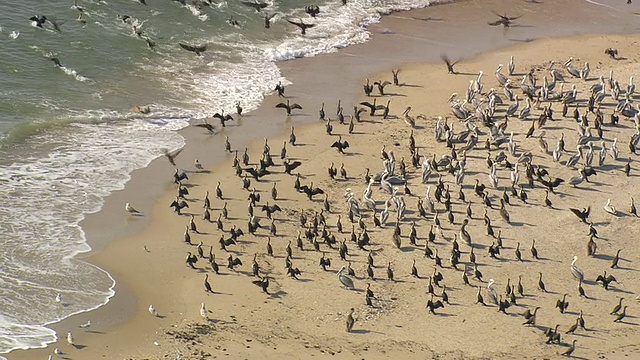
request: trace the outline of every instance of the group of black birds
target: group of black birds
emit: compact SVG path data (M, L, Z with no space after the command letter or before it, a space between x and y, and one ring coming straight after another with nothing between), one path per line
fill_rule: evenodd
M505 131L509 122L498 123L498 116L477 123L477 128L462 138L457 137L452 126L444 122L445 139L438 137L438 141L446 144L447 150L441 160L420 156L413 128L406 138L413 170L401 159L398 164L399 174L404 180L404 196L415 198L409 187L429 183L435 185L435 204L430 196L418 197L416 209L411 216L403 220L398 216L393 226L381 221L381 211L370 212L347 201L346 209L337 198L341 196L331 184L331 191L317 187L312 178L307 185L301 183L303 176L293 171L306 164L299 160L291 161L286 145L296 146L294 127L280 154L281 165L274 162L271 149L266 138L260 159L252 167L247 151L240 157L227 141L226 150L235 154L231 164L249 197L247 232L258 237L267 236L265 256L283 256L286 274L294 279L311 277L300 264L310 258L305 246L310 243L319 257L317 265L327 273L335 263L328 254L334 251L345 264L345 274L341 270L338 274L341 283L348 287L348 278L378 280L374 256L387 255L384 237L390 237L393 247L403 250L403 237L408 236L411 249L422 251L425 258L433 260L433 273L426 277L420 274L415 258L407 274L417 279L428 278L426 307L429 313L437 315L449 308L451 295L446 284L456 283L451 274L462 273L462 283L477 290L476 303L485 306L495 306L498 312L509 314L516 307L523 306L521 300L534 300L533 290L525 292L521 275L515 285L508 278L504 293L499 294L492 288L493 278L485 288L485 279L480 269L481 262L501 264L509 258L502 231L518 233L508 209L514 206L536 207L541 205L556 212L560 208L552 204L549 194L564 194L568 186L561 178L549 176L558 168L537 163L532 156L518 156L500 151L507 141L488 141L484 142L472 139L494 131ZM479 151L489 151L487 167L500 166L502 170L513 171L517 164L525 168L526 182L512 184L510 193L504 188L495 192L475 179L475 185L454 184L458 169ZM207 194L204 200L204 219L216 224L220 235L220 250L226 251L241 244L244 232L235 225L228 227L227 200L217 191L217 198L225 203L217 220L212 221L209 213L213 208ZM295 209L269 203L262 199L254 184L272 184L271 201L279 201L276 185L269 180L283 180L280 173L292 177L294 190L306 196L309 202L301 204L302 199L296 199ZM570 356L576 348L576 340L564 344L562 338L581 329L586 330L584 316L582 310L573 323L563 335L559 325L542 327L545 344L563 344L567 347L562 354ZM258 254L253 246L252 282L267 294L279 271L266 272L260 265ZM605 291L619 291L619 284L614 276L605 272L590 283L584 278L578 279L576 295L588 301L592 299L585 290L585 285L601 283ZM590 221L591 205L583 209L569 208L588 229L588 257L596 254L595 240L600 238L595 224ZM275 222L286 220L273 217L282 212L288 218L297 213L298 235L277 233ZM543 264L549 264L540 254L534 238L530 248L531 258L527 259L520 249L520 241L513 251L515 261ZM212 246L207 257L200 242L197 256L189 253L186 262L193 267L199 258L206 258L215 274L219 272ZM372 310L384 306L382 293L390 292L383 284L377 297L368 284L364 304ZM538 306L523 313L524 325L537 327L538 310L554 307L538 301ZM178 198L170 205L176 209L186 200L182 182L188 179L177 171L173 178L178 185ZM351 145L338 134L327 131L332 140L339 136L338 140L326 144L342 153L348 153ZM330 184L344 181L351 187L358 185L356 178L338 178L333 164L329 168L329 178L319 180ZM329 225L326 216L342 212L351 220L351 230L345 230L339 215L335 226ZM377 81L378 93L371 104L372 116L376 116L375 99L391 96L384 92L384 87L391 85L391 81ZM471 222L484 224L485 233L491 244L484 245L478 231L468 232L467 227ZM386 279L394 283L402 271L393 267L393 261L385 261ZM615 322L625 322L627 311L621 300L611 313ZM292 238L281 254L274 253L271 239ZM557 127L571 120L570 116L555 117L546 109L542 114ZM568 313L570 293L554 301L561 315ZM550 294L540 271L536 288L545 299ZM253 207L260 207L272 226L263 226L253 212ZM231 272L243 263L229 251L227 266ZM490 215L495 210L505 222L496 233ZM367 170L362 187L372 182L383 185L382 175L370 176ZM352 267L352 263L365 256L365 270L361 275ZM189 232L197 232L192 217L185 233L185 242L193 246ZM424 182L414 182L425 169L426 163L433 172ZM356 322L353 309L347 317L347 330L351 332ZM384 161L396 163L396 159L383 148L380 155ZM620 249L609 267L619 273ZM601 104L586 113L592 116L602 116L597 114L605 105ZM373 96L373 87L367 82L364 88L366 96ZM484 215L480 217L471 210L477 206L484 208ZM420 237L418 228L429 225L428 234ZM450 247L450 253L443 259L439 253L445 247ZM398 71L393 70L394 85L399 87ZM204 291L213 292L206 275ZM280 83L275 90L284 97L284 87ZM289 110L294 107L288 101L279 106ZM320 111L320 120L325 118L324 103ZM321 205L316 199L316 195L325 195ZM544 190L544 200L534 200ZM391 195L392 199L400 195L397 188ZM464 189L472 189L473 196L467 196ZM610 130L623 131L615 123ZM484 258L480 252L484 247L487 251ZM469 246L466 251L458 240ZM411 228L407 234L403 222ZM498 156L490 156L493 151L499 151ZM445 232L453 232L454 236L446 236ZM480 285L471 285L474 278ZM384 120L385 116L377 115L377 119ZM457 193L450 188L458 185ZM462 150L470 141L473 145ZM355 114L361 113L356 105ZM577 122L586 120L578 116ZM540 158L550 155L546 151ZM493 205L497 199L501 206ZM342 110L339 104L336 115ZM456 207L467 210L454 211ZM392 201L383 202L388 206Z

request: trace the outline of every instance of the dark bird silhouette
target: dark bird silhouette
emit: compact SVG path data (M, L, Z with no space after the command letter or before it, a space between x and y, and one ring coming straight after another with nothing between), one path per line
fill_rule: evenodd
M508 17L506 14L502 15L499 14L494 11L492 11L494 14L500 18L499 20L492 22L487 23L492 26L496 26L501 25L506 28L510 26L511 25L513 20L520 18L520 16L514 17Z
M582 210L579 210L574 208L570 208L570 209L582 222L587 223L586 219L587 220L590 214L590 206L587 207Z
M180 47L185 50L192 52L194 52L196 55L201 56L201 54L207 50L207 46L206 44L196 45L192 45L181 43L179 43Z
M274 13L272 14L265 14L264 19L264 27L268 29L270 28L270 22L277 14L278 13Z
M255 1L241 1L241 3L247 6L252 8L256 11L258 12L268 6L268 3L266 3Z
M203 122L194 126L196 126L204 128L208 130L210 134L215 134L215 127L207 122L207 121L203 119Z
M258 286L262 289L262 291L268 295L270 295L268 291L269 281L267 277L265 277L267 276L263 277L259 280L252 281L252 283Z
M292 175L291 172L303 164L299 161L289 162L288 158L287 160L286 158L285 161L283 163L285 170L284 172L289 175Z
M205 274L205 278L204 283L205 291L209 293L213 293L212 288L209 282L208 281L208 274Z
M170 207L174 208L174 211L179 215L181 215L181 210L186 207L187 208L189 207L187 202L183 200L182 199L181 201L179 197L175 197L177 198L170 204Z
M224 111L223 109L220 113L216 113L212 116L215 118L219 119L222 127L226 127L225 123L228 121L234 121L234 118L229 114L224 115Z
M283 108L286 110L287 114L287 115L291 115L291 111L294 109L302 109L302 107L298 104L296 103L290 104L290 101L287 99L286 103L280 103L274 106L277 108Z
M604 290L608 290L609 284L612 282L617 282L616 278L612 275L607 275L606 270L603 275L599 275L596 279L596 282L601 282L603 287L606 289Z
M299 27L301 31L301 34L304 35L306 34L306 29L314 27L317 24L306 24L301 20L298 22L297 22L287 19L287 23L288 22Z
M444 308L444 304L440 300L434 301L433 298L433 294L431 294L431 296L427 303L426 307L428 308L429 312L430 313L436 315L435 310L439 308Z
M344 149L345 149L349 148L349 144L346 140L344 141L341 140L341 136L339 136L339 139L332 144L331 147L337 148L337 149L340 153L344 154Z
M168 151L168 149L162 149L164 155L173 166L176 166L175 159L182 151L185 148L180 148L172 151Z
M301 186L299 190L300 192L304 192L308 196L309 200L312 200L313 196L320 194L324 194L324 191L321 189L316 187L316 188L313 187L313 183L311 183L310 186L304 185Z
M264 211L267 217L267 218L271 219L271 216L274 212L281 211L281 208L276 204L270 206L267 202L267 204L262 206L262 211Z
M191 252L188 252L188 254L186 260L187 265L194 269L196 269L195 268L194 264L197 263L198 259L197 256L191 254Z
M318 6L316 5L308 5L310 6L305 6L305 13L309 14L310 16L315 18L320 12L320 10Z
M454 66L461 60L454 61L456 62L451 62L449 58L445 55L443 55L445 54L441 55L441 59L445 62L446 66L447 66L448 74L456 74L458 73L454 70Z

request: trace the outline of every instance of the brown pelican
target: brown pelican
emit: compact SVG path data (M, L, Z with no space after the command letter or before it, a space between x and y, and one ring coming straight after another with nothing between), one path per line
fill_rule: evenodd
M345 288L352 290L356 289L355 288L353 282L353 280L349 277L342 273L346 270L346 266L342 266L340 270L338 271L337 276L339 280Z
M617 213L615 207L611 205L611 199L608 199L606 205L604 206L604 210L609 213L613 215L617 215Z
M575 263L577 261L578 257L576 256L574 256L571 265L571 272L572 274L577 280L584 281L584 275L583 271L576 266Z

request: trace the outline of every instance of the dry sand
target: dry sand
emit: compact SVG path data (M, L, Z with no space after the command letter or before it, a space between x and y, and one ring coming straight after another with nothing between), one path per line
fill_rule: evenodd
M299 127L294 116L288 122L295 127L299 146L287 145L289 159L301 161L301 184L313 183L326 191L332 209L326 216L327 229L340 241L351 236L343 194L350 187L359 199L366 185L363 178L365 168L381 172L380 148L384 145L407 164L409 187L415 196L403 195L409 212L402 222L402 249L393 247L394 210L386 227L374 229L370 211L363 211L375 256L375 281L365 278L367 254L347 240L357 291L342 289L335 273L345 262L325 244L320 245L332 262L328 272L317 266L322 253L313 251L312 244L304 240L304 251L294 248L301 210L310 217L323 206L320 195L313 202L293 189L294 177L283 174L279 151L288 134L268 138L274 160L273 174L251 184L262 194L261 203L276 203L284 210L275 214L277 235L271 237L275 257L265 255L269 223L257 206L254 211L266 228L240 238L239 244L229 246L229 254L240 257L244 264L233 271L226 268L227 252L219 249L216 225L202 220L204 191L210 191L212 220L218 216L224 200L215 199L215 186L219 180L230 212L223 229L236 225L246 233L248 192L241 190L241 180L232 173L230 153L218 166L206 166L210 173L190 173L187 214L194 213L201 234L191 234L194 245L203 242L206 254L212 245L222 275L214 275L205 259L199 259L195 271L184 264L187 250L196 253L196 247L183 243L183 233L189 217L176 215L168 207L176 194L176 186L169 181L172 167L166 163L155 163L166 175L165 192L141 219L120 215L124 226L143 224L139 233L108 243L88 260L109 271L117 281L116 296L109 304L93 312L76 316L53 327L61 334L73 331L78 347L69 346L63 338L46 349L12 352L10 359L44 358L57 346L71 359L174 359L179 352L183 359L232 358L300 358L321 357L378 359L395 358L505 358L555 358L576 338L575 356L583 358L632 358L640 353L638 323L640 305L634 299L640 291L637 247L638 219L628 214L630 196L637 197L638 170L633 160L631 176L626 178L621 170L630 154L626 144L634 130L633 122L622 118L618 127L604 126L604 138L608 147L618 137L619 160L608 157L596 176L575 188L563 183L552 198L553 210L543 206L544 191L537 182L533 190L525 186L529 196L527 205L513 198L508 208L512 224L503 222L496 207L501 191L490 187L483 145L488 129L481 127L480 146L468 153L464 192L475 213L469 227L484 283L468 272L472 286L462 284L462 271L451 268L448 260L453 236L458 233L465 209L452 176L443 172L443 181L451 186L454 223L449 225L441 204L436 204L444 233L431 245L444 261L441 271L451 303L430 316L426 309L428 277L434 270L435 262L422 254L433 216L421 220L416 210L417 199L424 197L426 186L420 183L420 170L412 167L407 142L410 129L401 119L401 111L412 105L412 115L424 114L426 119L418 119L414 134L421 156L450 154L444 143L434 141L433 132L437 116L449 117L456 133L463 129L463 123L453 118L446 100L453 91L464 95L470 81L483 71L484 92L498 85L493 74L498 63L507 64L511 55L515 57L517 76L534 69L539 83L551 60L561 63L572 55L577 66L588 60L592 67L588 82L566 76L565 92L575 83L581 100L586 98L589 87L612 70L624 90L629 76L637 72L637 36L584 36L575 38L537 41L487 53L457 65L460 75L447 75L443 65L409 64L401 67L400 81L404 86L386 88L390 96L377 97L379 103L391 100L391 119L365 115L352 134L334 120L334 136L326 135L323 122ZM534 163L546 166L552 176L569 180L577 171L564 166L568 154L557 164L539 149L537 139L523 136L541 110L535 108L526 122L511 118L506 132L512 131L519 153L532 150ZM526 296L501 315L496 306L475 304L477 288L493 277L497 294L503 294L508 278L513 285L521 275ZM486 248L495 240L487 235L481 217L485 208L472 189L475 178L486 185L495 207L487 210L496 231L501 231L504 246L498 260L489 257ZM575 120L561 117L561 104L554 103L554 119L544 126L551 150L564 132L568 151L573 154L577 136ZM600 236L597 256L586 256L587 228L567 208L592 207L591 218ZM255 253L262 273L270 275L270 297L252 284L251 263ZM590 299L580 298L569 267L574 254L587 279L583 286ZM219 151L223 150L220 135L214 141L195 127L184 131L187 137ZM293 264L302 271L299 281L285 275L285 247L292 240ZM560 324L563 346L544 344L543 329ZM614 323L611 310L621 295L629 306L625 323ZM348 180L330 180L326 168L333 162L337 168L343 162L348 173ZM618 279L607 292L593 280L606 269ZM536 327L524 327L521 312L540 305ZM582 309L588 331L580 329L573 335L564 335ZM208 154L191 152L178 157L179 166L190 170L194 155L205 160ZM260 138L248 146L252 164L257 164L264 145ZM344 156L329 146L341 135L351 145ZM352 334L344 332L346 314L353 306L357 320ZM568 294L569 310L562 315L554 306L564 293ZM602 52L606 47L616 47L625 60L613 61ZM416 221L418 246L409 245L408 237L411 221ZM373 195L379 210L389 196L376 186ZM364 290L368 282L375 294L372 308L365 305ZM608 197L619 210L617 218L602 210ZM537 272L543 272L548 294L537 290ZM498 166L501 187L509 184L509 171ZM621 249L620 269L608 269L617 249ZM459 240L462 264L469 261L469 247ZM307 116L316 116L317 103L303 103ZM533 260L528 248L534 238L541 260ZM207 294L202 283L207 273L215 294ZM208 321L201 318L199 311L201 302L211 311ZM371 79L391 80L391 71L370 75ZM346 232L339 235L334 225L339 213ZM390 262L397 281L386 280L386 265ZM514 251L519 241L525 262L516 261ZM94 322L90 332L76 327L88 319ZM608 121L612 100L609 96L602 108ZM335 103L326 104L327 115L335 120ZM278 200L269 199L273 183L278 184ZM421 278L409 276L413 259ZM146 310L152 303L161 316L155 318ZM268 106L280 101L272 97L265 100ZM352 104L343 104L346 113L351 113ZM527 184L523 168L519 183ZM498 107L499 124L505 105ZM437 177L433 176L429 182L433 190Z

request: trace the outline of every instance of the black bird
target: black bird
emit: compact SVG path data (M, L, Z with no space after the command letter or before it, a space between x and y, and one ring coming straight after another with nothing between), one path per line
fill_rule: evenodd
M270 173L267 169L259 168L257 166L254 168L244 168L243 171L247 172L253 176L255 180L259 181L260 178L266 175L270 174Z
M224 115L224 111L223 109L220 113L216 113L212 116L219 119L222 126L222 127L226 127L225 124L226 121L234 121L234 118L229 114Z
M175 159L182 151L184 148L184 147L172 151L168 151L168 149L162 149L164 155L173 166L176 166Z
M241 3L252 8L256 11L258 12L262 9L266 8L268 5L268 3L265 3L256 1L250 2L252 1L241 1Z
M320 10L318 6L316 5L308 5L310 6L305 6L305 13L309 14L310 16L315 18L320 12Z
M304 35L306 34L306 29L314 27L317 24L306 24L300 20L300 22L297 22L287 19L287 23L288 22L291 24L298 26L301 30L301 34Z
M382 82L380 80L373 83L375 85L377 85L380 96L384 96L384 89L386 86L391 84L391 82L387 81Z
M195 268L194 264L197 263L198 259L197 256L193 255L189 252L188 251L188 255L186 259L186 263L192 268L195 269Z
M445 54L441 55L441 59L445 62L446 65L448 70L448 74L456 74L458 73L454 70L454 66L461 60L454 61L456 62L451 62L449 58L445 55L443 55Z
M607 275L606 270L603 275L599 275L596 280L596 282L602 282L602 284L606 291L607 289L608 291L608 287L611 282L617 282L617 281L613 275Z
M313 196L320 194L324 194L324 192L322 189L313 187L313 183L311 183L310 186L305 185L301 186L299 191L304 193L308 195L309 200L312 200Z
M344 141L341 140L341 136L339 136L339 139L332 144L331 147L335 147L340 153L344 154L344 149L345 149L349 148L349 144L346 140Z
M54 62L55 66L60 67L62 67L62 65L59 59L56 57L52 55L47 57L47 58L53 62Z
M366 101L362 102L359 104L368 107L370 110L369 116L374 116L376 110L383 110L385 107L382 105L378 105L376 104L376 100L375 97L373 103L370 103Z
M373 90L373 85L370 85L369 79L366 79L366 83L363 87L365 94L365 95L369 97L371 94Z
M228 260L228 268L232 270L233 270L235 266L241 266L242 264L240 258L235 258L235 260L231 254L230 254L227 260Z
M579 210L574 208L570 208L570 209L578 218L582 220L582 222L587 223L586 219L587 220L590 214L590 206L587 207L582 210Z
M284 172L289 175L292 175L291 172L292 171L296 169L298 167L302 165L303 164L299 161L289 162L288 158L287 160L286 158L285 161L283 163L285 170Z
M327 270L326 268L331 266L331 259L325 257L326 253L323 252L323 255L319 262L320 268L321 266L324 271L328 271Z
M205 291L209 293L215 293L212 290L210 283L208 281L208 274L205 274L205 278L204 283Z
M210 134L215 134L215 127L207 122L207 121L203 119L203 123L199 124L197 124L194 126L202 127L208 130Z
M444 308L444 303L443 305L442 301L438 300L434 302L433 298L433 294L431 294L431 298L427 301L427 305L425 306L429 309L429 313L430 313L435 315L435 309L442 308Z
M263 277L259 280L252 281L252 283L260 287L263 291L265 293L268 295L270 295L268 291L269 281L267 277L265 277L267 276Z
M278 92L278 94L280 97L284 97L285 86L280 82L279 82L274 89L274 90Z
M290 101L287 99L286 103L280 103L275 106L277 108L283 108L286 110L287 114L287 115L291 115L291 111L294 109L302 109L302 107L298 104L296 103L290 104Z
M281 211L281 208L276 204L275 204L271 206L270 207L268 203L267 204L262 206L262 211L264 211L267 217L267 218L271 219L271 214L277 211Z
M192 52L199 56L208 49L206 44L196 45L192 45L181 43L179 43L180 47L185 50Z
M277 14L278 13L274 13L272 14L265 14L264 19L264 27L268 29L270 28L270 22Z
M506 28L510 26L511 25L513 20L520 18L520 16L514 17L508 17L506 14L502 15L499 14L494 11L491 11L500 18L499 20L492 22L487 23L492 26L496 26L501 25Z
M559 309L561 313L564 313L566 309L567 309L569 305L568 301L566 301L567 294L564 294L562 299L561 300L557 300L556 305L555 307Z
M616 59L616 57L618 54L618 53L617 49L609 48L608 48L604 50L605 54L609 55L612 59Z
M189 207L186 201L182 200L181 201L179 197L175 197L177 198L171 203L170 207L173 207L175 212L179 215L181 215L181 210L186 207L187 208Z

